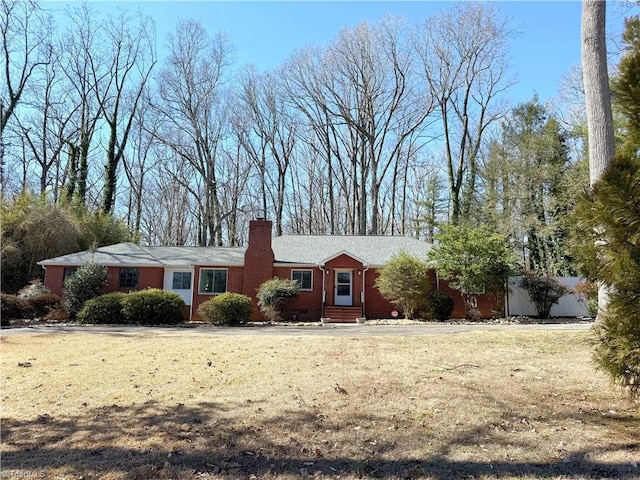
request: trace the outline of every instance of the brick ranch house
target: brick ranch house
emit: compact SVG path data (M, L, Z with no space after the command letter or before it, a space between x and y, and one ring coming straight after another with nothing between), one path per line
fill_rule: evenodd
M216 295L227 291L245 294L256 302L255 295L261 283L273 277L297 279L301 285L299 294L287 302L284 312L285 321L318 321L322 318L344 322L355 322L357 318L391 318L394 306L382 297L374 284L379 268L401 250L423 259L431 245L412 238L397 236L335 236L289 235L272 237L272 221L260 219L250 221L248 246L244 247L141 246L131 243L122 243L45 260L38 263L46 270L44 284L54 293L62 296L63 280L79 266L92 261L107 268L109 277L105 292L138 290L148 288L156 288L175 291L186 301L189 319L198 320L197 309L200 304ZM431 270L432 285L439 290L449 293L454 299L453 318L464 318L464 301L459 293L451 288ZM495 300L486 295L479 295L478 306L483 318L490 318ZM264 320L256 307L253 320Z

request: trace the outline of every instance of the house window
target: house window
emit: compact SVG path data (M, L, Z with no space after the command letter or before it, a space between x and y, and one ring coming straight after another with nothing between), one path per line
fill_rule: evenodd
M187 290L191 289L191 272L173 272L172 289L175 290Z
M225 293L227 289L227 269L200 269L199 292L201 294L218 294Z
M300 290L308 290L306 291L312 290L312 270L292 270L291 275L292 280L297 280L300 285Z
M461 294L466 295L480 295L485 294L485 287L484 283L470 287L472 288L465 288L465 286L461 286L460 290Z
M75 273L77 269L77 267L64 267L63 280L66 280L67 278Z
M139 279L139 269L135 268L121 268L119 271L119 288L137 288Z

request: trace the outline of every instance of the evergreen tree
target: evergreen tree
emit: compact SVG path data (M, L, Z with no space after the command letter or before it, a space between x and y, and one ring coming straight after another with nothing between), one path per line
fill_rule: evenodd
M606 310L599 312L599 321L594 328L594 358L597 366L607 374L616 383L628 389L631 395L637 398L640 394L640 115L640 18L636 16L627 20L623 40L626 46L626 51L620 63L618 73L612 84L614 107L622 119L622 129L618 132L620 141L617 153L612 163L592 189L582 197L573 214L573 251L582 273L590 280L604 286L609 295Z
M597 366L608 374L617 383L628 388L633 396L640 396L640 160L636 156L619 154L601 179L590 192L586 193L577 205L573 215L574 222L573 251L577 262L582 272L589 280L605 286L610 294L607 312L601 312L600 321L594 326L595 340L595 359Z
M491 145L487 162L483 172L486 200L483 215L492 228L506 232L518 244L518 250L523 252L523 269L545 275L555 275L572 273L566 251L566 240L567 232L564 220L572 202L565 192L567 177L573 174L573 167L568 156L567 135L556 118L535 97L513 109L502 125L501 137Z
M621 132L623 136L620 148L629 155L640 155L640 15L625 20L625 30L622 37L625 48L625 52L618 66L618 73L612 82L613 104L615 111L620 113L623 125Z
M472 310L474 306L477 294L482 292L492 294L504 292L506 282L510 274L513 261L511 249L505 236L493 232L486 226L474 227L466 225L459 226L449 225L442 227L435 238L436 243L429 252L428 258L435 264L437 271L441 278L451 281L451 287L460 291L465 298L468 316L472 316Z

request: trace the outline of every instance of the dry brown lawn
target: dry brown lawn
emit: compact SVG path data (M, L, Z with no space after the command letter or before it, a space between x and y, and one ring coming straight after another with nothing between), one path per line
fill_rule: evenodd
M105 479L289 479L299 478L550 479L640 478L640 411L620 391L613 388L591 365L587 333L549 332L482 332L451 335L408 337L233 336L199 335L179 330L167 336L150 331L142 336L89 333L8 335L2 337L2 478Z

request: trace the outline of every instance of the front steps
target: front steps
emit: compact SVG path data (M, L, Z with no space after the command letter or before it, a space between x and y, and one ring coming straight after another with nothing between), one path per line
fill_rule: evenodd
M357 319L362 318L362 307L336 306L326 306L325 308L323 322L326 323L357 323Z

